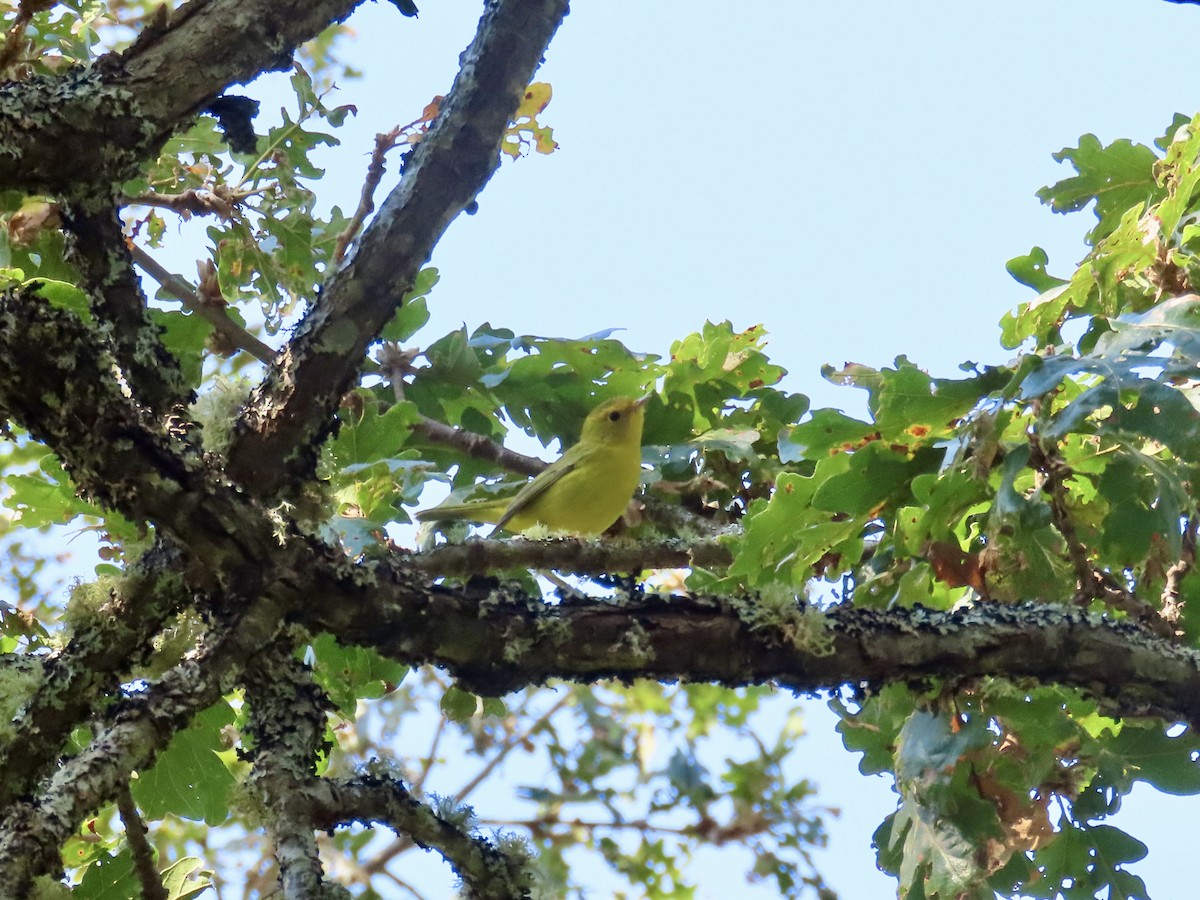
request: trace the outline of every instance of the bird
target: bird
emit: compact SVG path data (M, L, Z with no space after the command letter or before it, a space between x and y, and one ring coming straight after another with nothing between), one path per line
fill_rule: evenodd
M417 522L463 520L495 524L492 535L502 530L518 534L538 524L554 532L565 532L587 537L597 536L613 525L626 509L639 482L641 467L641 440L647 395L637 400L619 396L600 403L587 415L578 441L510 498L446 504L416 513Z

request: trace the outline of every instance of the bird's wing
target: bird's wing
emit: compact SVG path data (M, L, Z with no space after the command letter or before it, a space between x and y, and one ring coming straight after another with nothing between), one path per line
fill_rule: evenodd
M525 510L563 477L577 468L585 454L581 452L572 452L577 448L572 449L553 463L518 492L496 524L492 534L499 532L513 517Z

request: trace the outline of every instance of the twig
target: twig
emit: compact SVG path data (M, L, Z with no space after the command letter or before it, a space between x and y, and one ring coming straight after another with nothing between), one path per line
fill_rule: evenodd
M688 838L697 837L709 837L710 832L721 833L715 822L710 830L701 825L669 826L658 826L645 819L604 822L591 822L579 819L551 819L547 820L533 819L522 820L516 819L489 819L480 819L480 823L499 828L523 828L535 833L543 832L552 827L558 827L566 830L579 829L591 832L600 829L633 831L672 835Z
M447 425L431 418L422 416L410 427L414 433L432 442L448 446L467 455L495 463L510 471L533 476L544 470L549 464L542 460L509 450L502 445L482 435ZM380 373L389 380L397 403L405 402L404 377L412 371L411 363L418 353L413 350L404 350L392 342L385 342L379 354Z
M116 798L118 812L124 827L126 842L132 856L136 873L142 887L142 897L146 900L167 900L169 895L162 882L155 865L154 852L146 837L146 829L135 804L128 784L122 784L118 790Z
M585 602L594 599L575 587L551 570L541 569L535 573L548 581L557 589L559 598L563 600L581 601Z
M423 417L411 426L414 433L432 442L448 446L470 456L492 462L508 470L518 473L533 476L544 470L549 464L540 459L510 450L482 435L450 426L427 417Z
M419 795L423 793L424 784L435 761L437 750L448 720L445 716L440 716L435 727L435 732L428 752L422 762L420 774L413 782L412 789L414 793Z
M17 59L25 29L36 13L48 10L55 6L58 0L20 0L15 20L7 33L3 47L0 51L0 75L9 68Z
M349 880L353 883L361 884L369 889L375 876L381 876L388 879L398 887L406 891L417 900L426 900L425 896L414 887L395 873L386 869L375 870L371 864L363 864L359 859L349 856L337 848L330 835L319 835L318 840L326 858L331 859L330 868L339 877L339 881ZM405 837L398 839L406 842L405 850L414 844Z
M341 263L350 244L361 230L369 214L375 210L374 193L385 172L385 154L397 146L400 135L408 133L402 143L410 145L419 142L438 113L443 97L437 95L424 109L421 117L403 126L397 126L387 132L376 134L375 145L355 214L336 240L333 258L335 264Z
M517 746L523 744L571 700L569 692L565 694L526 728L508 738L494 757L468 782L453 796L460 804L474 791L507 756ZM386 871L385 867L397 856L414 846L413 840L406 835L402 835L390 845L382 850L375 858L365 865L366 870L371 873ZM412 792L417 793L424 780L424 774L420 781L414 784ZM446 719L439 719L438 735Z
M1167 570L1165 583L1162 595L1160 614L1163 620L1174 627L1178 626L1185 602L1181 595L1181 581L1194 567L1197 545L1197 530L1200 526L1200 522L1190 516L1185 519L1182 537L1181 557Z
M249 197L267 192L273 188L269 186L248 190L240 190L224 185L216 185L212 189L192 188L177 194L168 194L152 192L122 197L121 205L138 205L169 209L182 215L185 219L193 215L216 215L223 219L230 219L234 217L237 205Z
M516 746L523 744L556 714L570 703L572 698L571 693L567 692L523 731L510 737L492 759L468 782L455 794L456 801L462 802L479 786Z
M375 146L360 195L360 200L353 217L336 239L333 259L335 266L343 261L347 249L364 224L368 215L375 210L374 193L380 182L385 171L385 156L387 151L395 147L395 142L400 132L399 126L389 131L377 134L375 138Z
M130 248L134 261L154 279L164 290L173 295L188 309L209 322L217 333L232 346L242 349L261 361L270 365L276 355L276 351L239 326L219 306L204 302L191 285L181 277L171 273L139 246L131 243Z
M1049 496L1052 520L1064 540L1071 563L1076 575L1077 591L1074 602L1086 606L1091 600L1099 600L1107 605L1125 612L1163 636L1170 636L1170 630L1151 605L1140 599L1119 583L1111 574L1097 569L1091 565L1087 548L1079 538L1067 508L1066 482L1074 473L1054 448L1048 448L1034 433L1029 438L1031 451L1030 463L1043 477L1042 490Z

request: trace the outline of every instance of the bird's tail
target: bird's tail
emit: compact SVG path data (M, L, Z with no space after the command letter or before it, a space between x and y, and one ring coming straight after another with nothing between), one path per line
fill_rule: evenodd
M413 516L417 522L430 522L464 520L482 523L495 523L502 517L512 499L507 497L491 500L445 504L418 512Z

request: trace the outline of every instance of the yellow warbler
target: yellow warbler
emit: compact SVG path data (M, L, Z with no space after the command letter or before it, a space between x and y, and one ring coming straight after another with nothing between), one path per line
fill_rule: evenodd
M640 447L647 396L637 400L622 397L606 401L594 409L584 421L580 440L521 489L514 497L439 506L416 514L417 521L440 521L462 519L496 524L496 529L518 533L539 524L551 530L593 536L604 532L622 515L638 484L641 458Z

